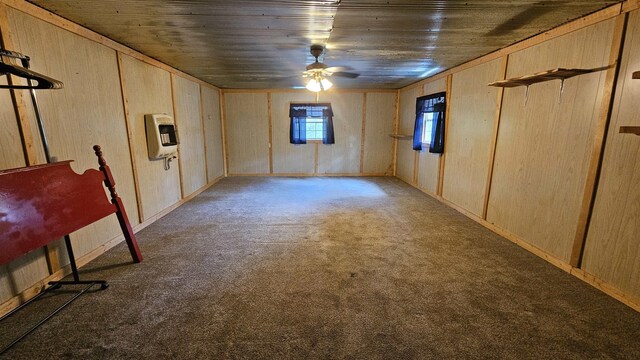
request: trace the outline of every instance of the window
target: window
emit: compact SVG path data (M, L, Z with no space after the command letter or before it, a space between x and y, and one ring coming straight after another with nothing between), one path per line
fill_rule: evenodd
M308 106L306 114L306 140L317 140L322 141L324 138L325 127L323 117L323 108L318 106Z
M413 147L414 150L422 150L422 144L428 145L430 153L444 153L444 142L446 98L446 93L442 92L417 98L416 105L416 114L414 130Z
M425 144L430 144L432 139L434 114L433 112L429 112L427 113L423 113L423 122L422 143Z
M326 103L323 104L320 103L316 104L290 104L290 143L295 144L306 144L307 140L314 141L322 141L323 144L331 144L335 143L333 131L333 115L331 105Z

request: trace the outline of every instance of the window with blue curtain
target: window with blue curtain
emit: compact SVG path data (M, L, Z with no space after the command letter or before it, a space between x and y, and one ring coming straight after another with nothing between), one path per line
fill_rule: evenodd
M306 144L308 140L313 141L313 140L320 141L324 144L335 144L333 124L333 114L330 103L318 103L316 104L290 104L290 143L295 144Z
M413 150L422 150L423 144L428 144L430 153L444 153L445 124L446 92L441 92L435 94L419 97L416 102L416 115L413 140Z

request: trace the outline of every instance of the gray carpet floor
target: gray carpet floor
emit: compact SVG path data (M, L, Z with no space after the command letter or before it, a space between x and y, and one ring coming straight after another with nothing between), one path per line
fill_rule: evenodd
M227 178L136 235L145 261L133 265L123 243L81 269L83 278L107 278L111 288L86 294L4 355L12 359L52 358L122 359L379 359L472 358L543 359L640 358L640 314L542 260L395 178ZM73 294L58 290L0 325L1 344Z

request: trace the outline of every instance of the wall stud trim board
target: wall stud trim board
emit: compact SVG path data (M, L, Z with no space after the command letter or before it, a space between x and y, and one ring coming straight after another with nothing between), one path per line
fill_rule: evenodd
M618 72L628 15L629 14L622 14L616 19L609 57L609 64L616 64L607 70L604 87L602 100L600 104L599 115L595 124L588 170L587 177L584 187L583 194L582 203L569 262L572 266L577 267L579 266L586 239L590 216L592 212L595 196L596 188L602 164L602 156L606 137L606 133L610 119L611 108L613 104L613 96Z
M205 177L206 181L209 181L208 177L209 175L208 169L207 152L207 143L204 118L205 114L204 107L204 101L202 89L202 86L198 83L200 102L200 119L202 131L202 135L204 154L203 152L204 157Z
M130 114L125 80L123 72L122 57L121 53L117 52L118 71L120 79L120 84L123 101L123 106L125 117L125 123L127 131L127 136L129 144L129 150L132 167L132 171L134 179L134 186L136 197L136 201L138 210L139 220L141 224L144 220L144 214L142 204L142 198L140 193L139 178L137 170L135 155L135 144L131 124L131 116Z
M496 111L494 123L493 133L490 150L489 164L488 166L486 186L482 215L482 219L486 220L493 174L493 169L495 161L495 153L498 135L499 131L500 119L504 94L504 88L499 88L498 91ZM505 55L502 60L502 78L503 80L507 77L508 61L509 55Z

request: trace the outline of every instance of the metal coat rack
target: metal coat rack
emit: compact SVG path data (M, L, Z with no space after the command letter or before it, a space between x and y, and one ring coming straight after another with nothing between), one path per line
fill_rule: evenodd
M0 89L27 89L29 90L40 137L46 161L48 165L53 162L49 149L49 146L36 95L36 90L47 89L59 89L63 88L63 83L57 80L30 70L30 57L17 52L4 49L0 49L0 75L12 75L26 79L28 85L16 85L9 83L9 85L0 85ZM110 285L104 280L80 280L80 279L69 235L65 235L64 238L73 277L73 281L52 281L48 283L49 287L37 295L1 317L0 321L6 319L33 302L51 290L57 289L64 285L88 285L29 329L20 335L7 345L0 349L0 356L36 329L95 285L100 285L102 290L106 289ZM19 59L22 66L15 65L4 61L4 57Z

